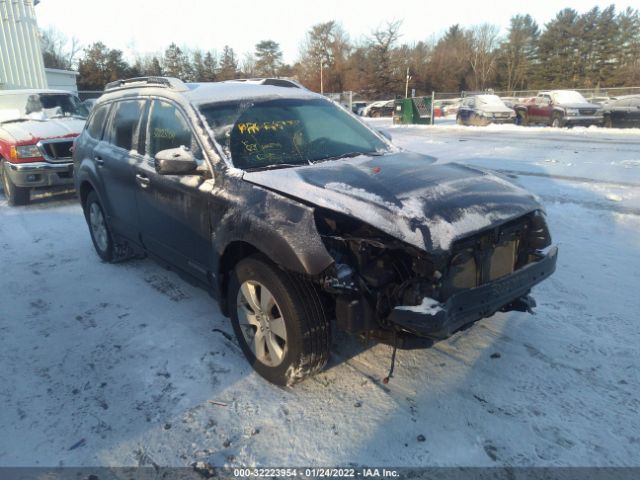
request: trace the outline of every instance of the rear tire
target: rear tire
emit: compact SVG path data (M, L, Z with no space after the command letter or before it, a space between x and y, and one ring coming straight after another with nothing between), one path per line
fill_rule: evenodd
M106 216L95 191L91 191L87 197L84 206L84 213L89 229L92 241L97 254L102 260L111 263L114 259L114 244L112 234L107 222Z
M274 384L290 386L322 370L328 360L330 343L330 333L329 322L317 288L307 279L290 274L269 263L259 256L253 256L239 261L231 275L227 296L232 326L243 353L258 374Z
M30 188L19 187L14 184L9 176L5 162L2 162L1 168L3 189L5 196L7 199L8 205L13 206L18 206L27 205L30 201Z
M613 128L611 116L606 116L604 117L603 126L606 128Z

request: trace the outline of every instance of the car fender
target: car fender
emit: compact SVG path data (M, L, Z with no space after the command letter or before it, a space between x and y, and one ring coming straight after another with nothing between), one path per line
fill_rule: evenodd
M236 185L237 190L228 187L220 190L213 198L219 198L220 193L230 197L222 217L212 219L212 239L219 258L223 257L228 246L236 242L241 242L249 245L286 270L311 276L318 275L335 261L327 251L316 227L313 207L262 187L251 185L240 180ZM233 201L233 197L245 199L241 202ZM220 264L214 266L214 271L220 271ZM211 211L222 210L214 206Z

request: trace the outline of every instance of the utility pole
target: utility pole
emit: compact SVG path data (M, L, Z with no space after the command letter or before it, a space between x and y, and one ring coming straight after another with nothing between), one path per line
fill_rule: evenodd
M410 70L408 66L407 68L406 78L405 93L405 98L408 98L408 89L409 81L411 78L410 74L409 76Z

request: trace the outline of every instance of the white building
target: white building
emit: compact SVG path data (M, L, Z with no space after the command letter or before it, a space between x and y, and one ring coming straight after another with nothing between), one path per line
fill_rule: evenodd
M77 95L78 93L76 77L80 74L75 71L49 68L45 68L45 71L48 88L59 90L65 90L73 93Z
M47 82L40 44L40 40L33 0L0 0L0 89L35 88L47 88Z

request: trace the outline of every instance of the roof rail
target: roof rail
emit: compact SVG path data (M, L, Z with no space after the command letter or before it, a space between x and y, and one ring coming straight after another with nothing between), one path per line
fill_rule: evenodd
M229 80L229 82L239 82L266 85L284 87L306 89L304 86L295 80L288 78L284 77L280 78L270 77L265 78L259 78L239 79Z
M170 88L179 91L184 91L188 90L187 86L180 79L173 77L168 77L149 76L145 77L137 77L126 79L121 79L108 83L105 87L104 91L110 91L122 88L129 88L149 86L158 86Z

